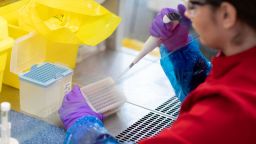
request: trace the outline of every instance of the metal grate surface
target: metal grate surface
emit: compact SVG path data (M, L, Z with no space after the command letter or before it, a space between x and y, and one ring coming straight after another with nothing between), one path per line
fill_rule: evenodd
M164 128L171 125L174 120L151 112L145 116L141 119L125 130L115 137L121 142L130 141L137 142L142 139L148 137L155 135L161 131Z
M181 103L180 102L176 97L173 97L171 98L155 109L157 111L167 114L176 118L178 116L180 108Z
M169 115L173 117L173 119L151 112L139 120L122 132L115 137L120 141L118 142L129 142L131 141L136 143L140 140L147 137L151 137L157 134L165 128L172 125L172 124L176 119L178 115L180 107L180 103L178 99L176 97L172 97L161 105L155 109L155 110Z

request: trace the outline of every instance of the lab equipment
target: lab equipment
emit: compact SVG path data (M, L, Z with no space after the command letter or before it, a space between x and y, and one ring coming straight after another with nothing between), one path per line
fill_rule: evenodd
M102 41L112 34L120 22L120 18L107 10L93 0L86 1L80 0L73 2L69 0L57 0L53 4L51 0L19 0L4 6L0 7L0 15L7 19L9 28L10 37L15 38L13 39L21 38L15 45L16 48L20 47L20 43L26 44L29 48L21 50L17 53L18 57L11 55L11 49L7 55L6 70L5 68L3 82L6 84L16 88L20 85L18 76L19 72L10 71L10 69L14 70L10 63L11 59L16 58L18 64L25 63L29 63L34 62L29 67L25 67L22 72L29 69L32 65L44 62L60 63L73 69L75 67L77 54L79 46L82 43L89 45L95 45ZM44 49L46 53L41 53L40 58L44 57L44 61L37 61L33 59L27 60L32 57L34 58L35 49L39 49L40 45L37 44L37 41L33 41L33 37L29 32L34 32L41 36L45 42L42 52ZM21 39L25 40L23 43Z
M97 118L91 116L85 115L86 116L81 116L67 131L66 137L65 139L65 143L78 143L86 139L86 140L90 140L92 142L97 141L100 136L98 135L101 134L105 136L100 137L105 140L112 139L114 138L108 133L106 133L107 131L103 126L102 122ZM178 65L179 61L188 60L192 54L195 57L199 57L196 55L201 55L200 53L196 53L190 54L190 49L191 47L193 50L193 46L196 46L198 48L196 40L198 38L194 38L189 41L188 45L190 45L190 47L188 48L184 47L172 53L173 52L164 53L166 54L162 56L165 60L162 61L169 60L170 60L169 57L175 57L175 55L181 55L182 53L187 54L189 54L189 55L188 59L185 58L187 57L181 57L177 56L176 58L181 58L182 60L177 59L173 59L172 64L174 65L176 61ZM181 65L181 66L177 68L182 68L188 66L186 65ZM174 77L177 75L169 75ZM71 106L70 107L66 107L66 108L70 108ZM192 76L194 75L190 75L188 76ZM200 61L197 62L200 63ZM201 59L196 59L199 60ZM199 72L201 71L196 71ZM197 74L196 72L195 75Z
M11 137L11 124L8 119L8 114L11 108L10 103L6 102L2 102L1 105L1 134L0 143L3 144L18 144L18 141L16 139L12 138Z
M19 22L19 26L23 29L29 31L34 31L38 33L47 39L58 43L71 44L84 44L94 46L98 44L104 40L112 34L119 24L121 20L119 17L109 11L93 0L78 0L74 1L66 0L55 0L53 3L52 0L32 0L27 5L20 9L18 18Z
M102 119L101 115L98 114L103 114L104 116L105 117L110 115L118 111L121 106L125 103L126 99L124 95L121 90L117 88L114 81L111 77L107 77L107 78L101 80L90 84L85 86L80 89L79 87L75 85L70 93L65 96L61 109L59 111L61 118L65 125L69 126L71 124L67 124L65 123L70 123L65 121L65 119L71 119L65 115L73 112L73 115L71 115L75 117L91 113L96 114L98 118ZM79 107L75 111L74 107Z
M80 86L75 85L71 91L65 95L60 109L59 110L59 114L62 121L66 129L70 128L73 123L80 118L87 115L96 117L100 120L102 121L103 119L103 115L94 111L88 104L83 95L79 87Z
M154 19L151 25L150 32L151 35L159 38L160 39L161 39L162 44L166 46L166 47L170 52L175 50L185 45L187 45L186 44L188 40L189 30L191 26L191 21L184 16L185 10L186 10L185 6L180 4L177 9L180 16L179 25L172 25L173 23L167 25L162 22L165 17L166 14L173 13L177 11L175 9L167 8L163 9ZM173 17L175 18L176 16L174 15Z
M6 66L8 53L11 51L11 48L13 44L13 39L8 36L8 29L6 20L2 17L0 17L0 32L1 30L0 37L0 91L1 93L3 79L4 71Z
M46 61L49 62L56 63L60 63L71 68L75 68L76 57L78 49L78 45L67 44L55 43L47 40L38 34L34 32L31 32L17 39L16 40L12 50L10 68L11 72L17 74L21 73L27 70L32 66Z
M30 71L23 73L19 75L20 79L20 105L21 111L38 117L45 118L54 112L56 112L60 106L63 98L65 94L69 93L71 89L72 76L73 72L72 70L64 66L50 63L41 63L43 64L34 65Z
M68 44L56 43L43 38L43 37L38 34L34 32L33 32L26 34L16 39L12 49L12 51L10 55L8 54L7 62L8 62L7 66L7 70L5 72L4 83L19 89L20 85L18 75L19 74L27 70L32 66L39 63L46 62L59 63L73 69L75 67L77 54L78 49L79 45L72 44Z
M125 103L126 99L124 93L115 85L115 81L110 77L108 77L106 78L101 80L85 86L81 88L82 93L83 93L86 100L92 109L97 112L100 113L104 114L104 116L108 116L118 111L119 108Z
M166 65L162 68L170 68L166 66L173 65L178 65L180 66L176 69L164 69L167 71L174 71L178 75L172 74L173 75L168 75L170 80L175 79L176 81L175 77L179 77L177 80L181 80L181 82L186 82L186 80L184 80L180 79L187 74L185 73L180 73L181 77L176 72L180 72L183 70L191 70L191 73L187 76L190 77L197 76L195 77L202 79L199 77L204 76L203 74L205 70L204 64L201 64L202 60L207 60L201 54L198 48L197 38L192 38L194 39L190 39L189 43L185 46L174 52L168 52L166 48L162 48L162 49L167 51L161 52L162 56L161 63ZM84 115L77 119L77 121L73 123L73 124L67 131L65 140L64 144L77 143L81 142L85 139L95 143L99 141L99 138L103 138L101 140L107 141L108 140L112 141L113 144L115 143L112 136L110 135L104 127L102 121L101 121L97 118L92 116ZM187 86L183 88L191 87L186 84L181 84L180 87ZM202 73L198 66L203 66L202 69ZM189 59L189 63L180 63L188 61ZM191 57L193 61L194 62L190 62ZM193 66L189 64L194 64L194 66ZM190 84L196 84L194 83L188 83ZM171 115L167 115L168 118ZM205 62L209 64L207 61L205 61ZM192 72L194 69L196 71ZM183 67L188 67L189 68L185 68ZM188 56L186 59L186 55ZM179 83L179 81L175 82ZM194 86L190 86L193 87L197 85L195 85ZM174 87L174 89L176 88L178 87ZM177 70L180 69L182 70ZM71 105L69 108L70 109ZM99 135L101 134L102 136Z
M138 54L129 66L129 69L133 67L136 63L146 55L152 51L154 49L160 45L161 41L159 37L157 36L150 36L146 41L141 52ZM163 24L167 24L172 23L172 25L170 26L173 30L178 25L181 18L179 14L177 12L173 11L168 11L168 12L164 14L165 15L160 18L162 19L157 19L163 21Z
M74 86L71 92L67 94L64 98L63 103L59 111L59 114L64 126L67 130L66 135L64 142L64 144L70 144L89 143L87 144L94 143L117 143L117 140L109 134L107 130L105 129L103 124L102 121L104 116L100 113L94 111L91 107L88 101L85 99L84 94L83 94L78 86ZM99 89L100 83L103 83L103 87L108 80L107 78L106 80L100 81L91 85L86 86L86 90L90 89L89 94L94 93L96 92L91 90L95 90ZM101 101L106 103L106 100ZM101 93L101 91L98 92ZM90 100L92 100L91 97ZM97 86L94 85L96 84Z

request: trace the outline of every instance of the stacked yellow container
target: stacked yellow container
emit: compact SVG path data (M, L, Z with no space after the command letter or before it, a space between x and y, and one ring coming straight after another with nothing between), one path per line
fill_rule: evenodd
M77 54L79 46L78 44L64 44L47 41L47 47L44 48L47 49L47 53L45 53L45 61L49 62L58 63L62 64L69 67L73 69L75 67ZM26 31L19 26L18 18L17 15L19 15L19 9L23 7L31 0L21 0L4 6L0 8L0 16L1 16L8 21L8 30L6 27L6 31L9 32L9 36L14 39L16 40L29 34L29 31ZM8 43L7 41L9 41L10 46L5 45L5 51L2 52L2 45L1 43L0 50L0 86L3 82L5 84L19 89L19 85L20 85L18 74L14 73L10 71L11 65L11 57L13 41L12 39L8 38L9 39L4 43ZM28 56L30 55L25 55Z
M9 36L8 38L8 29L6 20L4 18L0 17L0 32L1 30L0 37L0 91L1 93L3 78L4 72L6 65L8 54L10 53L12 45L13 45L13 38L12 40Z
M3 79L3 83L19 89L19 80L17 75L30 69L32 65L44 62L50 62L60 64L68 67L72 69L75 67L78 48L80 44L84 44L94 46L100 43L112 34L119 24L121 20L119 17L113 14L93 0L35 0L19 0L7 5L0 7L0 16L4 17L8 22L9 30L9 36L16 40L12 49L7 52L7 57L5 54L5 70Z

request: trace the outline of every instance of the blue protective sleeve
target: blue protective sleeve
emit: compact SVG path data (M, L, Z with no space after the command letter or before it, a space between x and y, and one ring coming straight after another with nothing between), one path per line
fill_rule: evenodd
M118 142L114 137L110 135L106 129L103 124L98 118L91 116L85 116L79 119L67 130L66 135L64 142L64 144L118 144Z
M211 68L211 65L209 61L204 57L199 48L199 44L198 41L194 40L182 48L179 49L173 52L168 52L167 48L166 48L162 45L161 44L160 50L161 58L160 62L163 69L170 82L174 89L176 96L180 99L178 100L183 101L188 94L190 92L203 82L207 76Z

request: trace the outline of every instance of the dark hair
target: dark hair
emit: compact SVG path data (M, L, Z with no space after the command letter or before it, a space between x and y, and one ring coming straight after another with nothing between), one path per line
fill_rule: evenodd
M223 2L227 2L233 5L237 11L238 19L252 27L252 28L256 30L256 11L255 13L256 7L256 0L206 0L207 3L214 7L218 7Z

